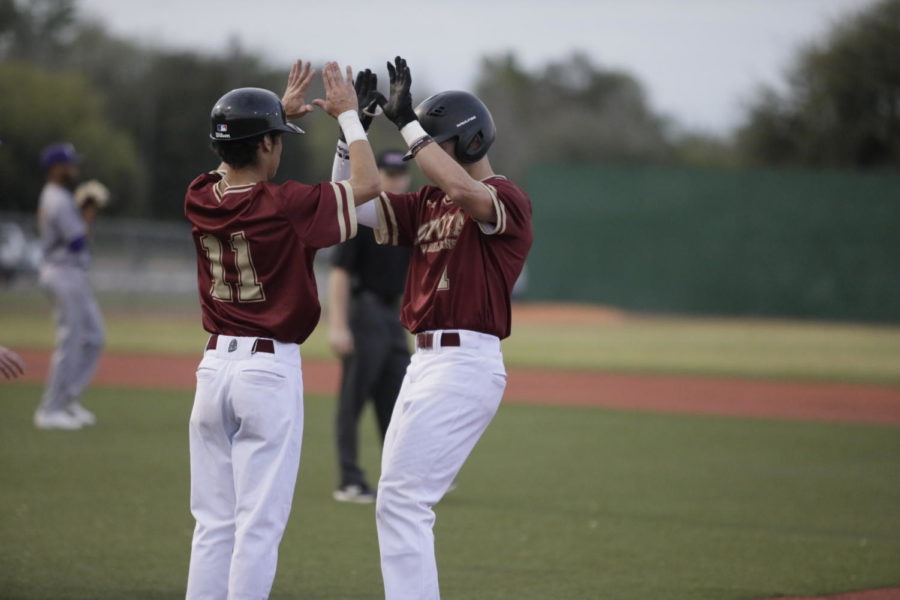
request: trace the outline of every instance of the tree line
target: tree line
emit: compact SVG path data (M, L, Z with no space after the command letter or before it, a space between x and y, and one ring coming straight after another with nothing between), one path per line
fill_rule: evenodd
M483 58L475 90L491 108L501 134L491 156L499 171L518 176L536 162L598 163L607 162L677 164L729 167L755 165L898 169L900 157L900 0L884 0L836 25L826 39L799 51L783 92L761 87L749 107L743 124L731 135L719 138L680 130L650 106L641 82L627 72L603 67L581 54L558 58L535 70L526 70L512 53ZM120 214L179 219L185 186L197 174L216 165L206 139L208 114L213 100L232 87L255 86L282 91L287 68L277 68L233 41L226 52L215 55L143 45L119 36L78 14L76 0L0 0L0 203L3 209L33 210L42 180L37 158L44 144L63 139L72 140L86 157L84 174L107 182L117 200L114 210ZM315 126L302 139L288 135L280 177L314 182L328 176L336 128ZM377 147L397 143L396 135L383 120L376 120L371 135ZM424 98L427 90L417 90L417 101Z

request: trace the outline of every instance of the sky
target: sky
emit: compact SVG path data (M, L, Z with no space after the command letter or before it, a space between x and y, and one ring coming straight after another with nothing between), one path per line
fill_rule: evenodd
M81 12L105 23L111 31L146 43L212 52L222 51L233 38L277 65L301 58L319 66L327 60L384 71L384 61L398 54L407 59L412 72L414 101L420 100L415 88L417 82L432 92L444 89L473 89L481 57L513 51L526 68L539 68L551 61L559 61L576 50L584 52L598 65L627 71L643 82L653 109L675 120L682 128L722 135L739 125L747 104L760 84L780 84L798 48L823 39L831 26L876 0L522 0L382 1L336 0L315 2L288 0L81 0Z

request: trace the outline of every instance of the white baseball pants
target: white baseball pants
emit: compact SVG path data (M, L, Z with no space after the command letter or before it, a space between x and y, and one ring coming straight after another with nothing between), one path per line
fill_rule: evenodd
M376 519L386 600L439 600L439 590L434 548L433 524L436 518L432 508L444 495L499 407L506 381L499 339L495 336L460 330L460 347L442 347L440 343L441 331L434 332L434 349L419 349L413 356L398 397L385 440L376 506Z
M261 600L268 597L275 576L278 548L289 516L300 459L303 417L299 345L274 342L274 353L252 352L256 338L219 335L215 350L207 350L197 372L197 387L189 426L191 477L191 511L196 521L192 545L186 598L190 600Z

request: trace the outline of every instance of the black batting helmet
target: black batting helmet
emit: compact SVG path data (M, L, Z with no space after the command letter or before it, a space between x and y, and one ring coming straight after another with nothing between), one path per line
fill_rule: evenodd
M455 138L454 154L461 163L473 163L485 156L496 137L496 130L491 114L482 101L470 93L461 91L447 91L430 96L415 108L415 112L423 128L438 144ZM480 143L470 150L475 141Z
M211 120L210 139L217 141L229 141L243 139L273 131L279 131L303 134L303 130L287 121L284 108L278 96L271 91L259 88L240 88L228 92L217 101L211 112Z

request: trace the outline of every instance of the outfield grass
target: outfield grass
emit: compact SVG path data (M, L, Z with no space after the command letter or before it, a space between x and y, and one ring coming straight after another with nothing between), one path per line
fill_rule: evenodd
M504 342L504 353L509 366L653 373L666 373L784 379L900 384L900 327L793 321L631 317L612 323L541 323L516 320L515 309L513 336ZM197 354L207 338L200 325L199 310L193 303L180 302L173 305L149 301L129 307L123 299L106 299L104 303L109 352ZM38 295L23 297L0 293L0 344L21 348L52 348L54 334L48 301ZM330 358L325 325L318 327L304 346L305 358Z
M505 405L461 474L459 489L438 506L437 541L444 598L566 600L609 598L619 600L743 600L785 594L810 594L900 584L900 439L897 428L645 414ZM4 412L0 432L0 596L5 599L168 599L183 596L192 522L188 511L187 424L191 393L91 389L84 400L101 418L98 428L80 432L37 432L29 422L40 388L16 383L0 387ZM372 507L339 505L329 498L335 474L332 440L332 399L308 397L303 460L294 511L283 544L273 599L378 599L382 597ZM366 467L376 469L377 447L371 422L367 422L363 446Z

